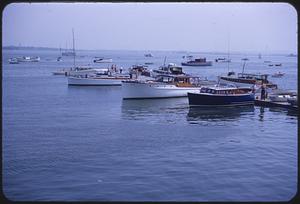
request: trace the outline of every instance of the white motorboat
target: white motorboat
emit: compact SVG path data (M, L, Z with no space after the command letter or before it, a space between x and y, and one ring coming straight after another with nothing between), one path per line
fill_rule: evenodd
M199 77L195 77L184 75L160 75L154 80L140 81L142 80L128 80L122 81L122 91L123 99L145 99L164 98L183 97L187 97L187 93L190 92L190 93L199 92L201 85L201 81Z
M110 58L94 57L96 58L92 61L95 63L112 63L112 59Z

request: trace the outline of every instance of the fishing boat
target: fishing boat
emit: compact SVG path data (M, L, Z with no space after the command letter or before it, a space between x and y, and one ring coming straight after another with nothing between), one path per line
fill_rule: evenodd
M188 92L188 98L190 107L191 106L234 106L249 105L253 105L254 103L254 94L253 89L244 88L230 87L224 87L217 86L213 87L203 87L197 92Z
M38 57L26 56L22 56L24 57L19 57L17 58L18 62L39 62L40 61L40 57L36 56Z
M19 64L19 62L17 58L9 58L8 62L11 64Z
M206 61L206 58L195 58L195 60L190 60L186 62L182 62L181 65L184 66L212 66L212 61Z
M96 57L95 58L93 61L95 63L112 63L112 59L110 58Z
M101 73L99 72L93 75L89 75L81 76L83 75L75 76L69 76L68 79L68 85L77 86L120 86L122 85L122 81L125 80L130 79L130 76L127 74L119 74L113 73L115 74L110 73L108 69L107 70L103 70L105 71Z
M153 80L148 80L144 81L138 80L128 80L122 81L122 91L123 99L148 99L167 98L182 97L186 97L188 92L197 92L203 83L208 83L208 80L202 80L198 77L189 76L185 75L159 75Z
M238 87L241 88L246 88L259 87L263 84L265 84L267 88L271 88L276 89L278 85L274 84L268 80L268 74L258 74L242 73L238 73L237 75L234 73L226 76L220 76L219 79L220 83L227 84L233 84Z
M280 78L280 77L284 76L285 73L279 72L277 72L273 74L272 77L276 78Z
M178 66L174 63L170 63L167 65L163 65L161 66L157 69L152 70L152 76L155 77L159 75L166 74L179 75L183 75L185 74L182 69L182 67Z

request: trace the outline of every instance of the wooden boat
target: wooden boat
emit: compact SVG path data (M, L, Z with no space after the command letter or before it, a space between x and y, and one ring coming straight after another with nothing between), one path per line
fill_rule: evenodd
M202 87L199 92L194 93L188 92L188 98L190 107L191 106L234 106L249 105L253 105L254 103L254 93L252 89L245 88L227 87Z
M265 84L267 88L271 88L276 89L278 85L274 84L268 80L268 74L256 74L242 73L238 73L238 75L234 74L225 76L221 76L219 77L220 83L229 84L233 84L238 87L241 88L251 88L254 86L260 86L263 84Z

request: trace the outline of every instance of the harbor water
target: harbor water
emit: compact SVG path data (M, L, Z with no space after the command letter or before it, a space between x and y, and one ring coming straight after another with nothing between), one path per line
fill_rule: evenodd
M134 100L122 100L122 87L84 87L68 86L66 76L54 76L51 72L73 66L73 57L63 57L61 62L56 61L60 51L46 50L3 50L2 75L2 166L3 192L7 199L14 201L287 201L293 198L297 191L297 148L297 137L298 115L289 111L278 108L269 108L249 106L236 108L188 108L188 98ZM279 71L286 74L281 78L269 78L281 89L297 90L297 58L284 55L263 55L261 60L257 55L231 54L232 63L213 63L213 66L201 67L183 67L184 72L214 80L220 75L232 70L237 73L242 71L243 62L241 58L247 57L245 73L263 73L272 74ZM92 61L95 56L112 58L114 64L126 71L132 64L155 63L149 68L156 68L162 64L166 55L166 63L175 63L179 65L185 52L152 51L153 57L145 57L143 51L78 51L76 65L88 65L105 68L112 64L97 64ZM40 62L9 64L7 59L19 56L41 56ZM188 53L193 55L206 57L208 61L225 55L214 53ZM269 67L266 60L283 65Z

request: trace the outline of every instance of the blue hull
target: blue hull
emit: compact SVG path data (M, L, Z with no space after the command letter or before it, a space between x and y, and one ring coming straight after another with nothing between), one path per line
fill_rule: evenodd
M226 96L222 95L215 95L201 94L188 93L188 95L189 105L194 106L230 106L249 105L254 104L254 94L240 95L230 95Z

